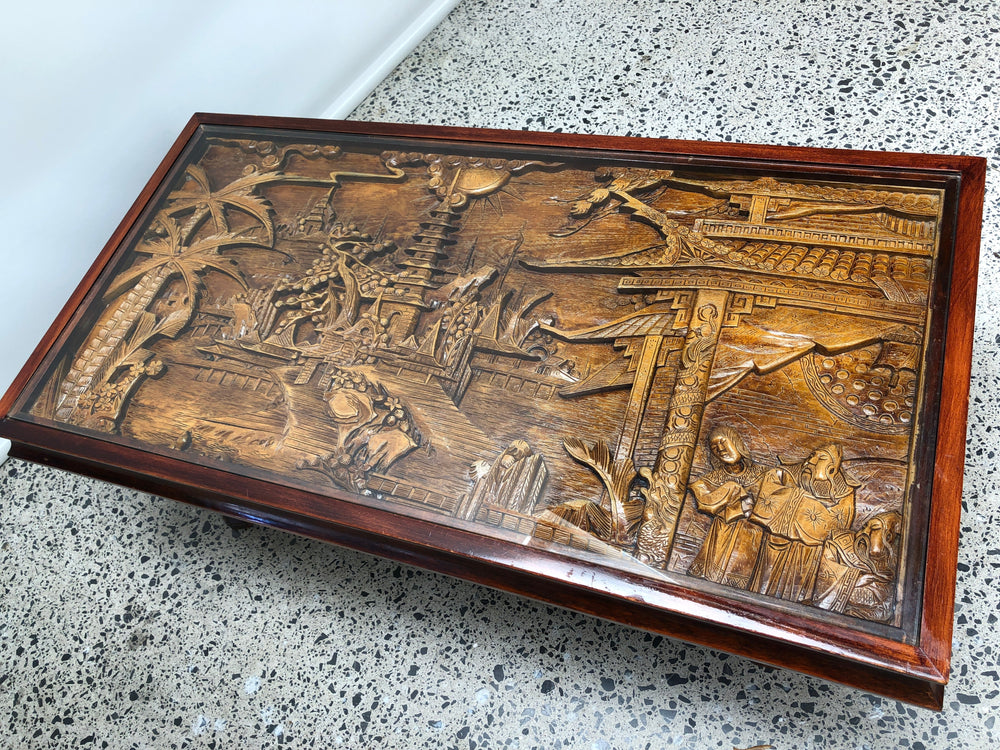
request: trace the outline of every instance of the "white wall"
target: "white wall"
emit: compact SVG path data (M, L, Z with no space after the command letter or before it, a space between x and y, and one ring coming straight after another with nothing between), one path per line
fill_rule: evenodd
M6 389L194 111L343 118L459 0L328 0L324 2L243 0L171 0L167 2L92 0L86 2L24 0L6 5L0 35L0 393Z

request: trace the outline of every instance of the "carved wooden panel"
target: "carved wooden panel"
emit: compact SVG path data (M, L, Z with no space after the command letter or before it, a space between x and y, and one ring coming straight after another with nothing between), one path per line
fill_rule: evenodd
M708 609L690 613L731 627L720 613L742 608L763 623L785 620L795 633L819 629L877 652L920 648L946 314L956 241L960 171L777 164L651 149L586 150L549 145L443 140L440 133L367 135L211 125L196 130L119 246L113 249L11 410L10 421L54 429L214 471L291 488L313 498L308 515L336 520L345 502L378 512L365 531L393 538L376 519L390 517L500 540L514 562L526 549L592 568L652 592L678 592ZM883 655L876 669L894 671Z

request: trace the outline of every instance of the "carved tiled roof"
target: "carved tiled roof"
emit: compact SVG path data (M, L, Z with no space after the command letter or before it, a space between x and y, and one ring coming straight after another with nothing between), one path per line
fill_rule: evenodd
M869 282L874 278L889 278L900 280L925 281L929 277L930 269L929 261L923 258L813 246L772 243L752 242L730 250L720 257L732 263L758 270L861 283Z

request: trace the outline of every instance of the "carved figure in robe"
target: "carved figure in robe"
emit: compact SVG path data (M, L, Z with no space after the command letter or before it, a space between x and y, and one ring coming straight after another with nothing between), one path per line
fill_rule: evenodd
M723 426L713 429L708 439L713 470L703 475L688 486L696 501L698 510L712 516L711 524L699 551L687 571L689 575L745 590L749 585L764 534L763 529L747 520L767 467L753 461L741 437L732 428Z
M530 515L540 494L547 473L542 456L533 453L528 443L522 440L514 440L491 465L481 460L472 466L477 480L472 490L470 507L477 510L484 502Z
M895 587L902 520L901 513L891 511L878 514L866 522L860 531L837 531L825 542L812 601L815 606L869 620L884 622L891 619L895 603Z
M770 470L762 480L758 498L751 511L750 520L762 527L765 533L750 586L752 591L796 602L802 602L812 596L825 542L836 532L849 529L854 519L857 481L848 475L843 468L843 451L839 445L830 444L812 452L804 462Z

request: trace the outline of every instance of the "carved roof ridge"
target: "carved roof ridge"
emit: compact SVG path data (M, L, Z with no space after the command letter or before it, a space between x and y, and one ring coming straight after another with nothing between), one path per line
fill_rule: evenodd
M677 311L671 307L669 303L654 303L640 310L630 313L613 321L574 331L567 331L548 324L541 324L540 328L561 338L573 341L602 340L664 333L669 330L673 330L677 315Z
M668 182L703 188L720 197L724 194L767 194L771 196L843 203L854 203L895 208L914 214L926 216L937 216L941 196L936 192L913 192L851 186L841 186L788 182L780 182L770 177L764 177L753 180L721 181L701 180L673 177Z
M629 250L625 252L583 258L556 260L543 260L521 259L521 263L528 268L544 268L581 269L597 267L604 267L616 269L626 266L640 266L644 264L640 262L623 263L622 260L627 258L636 259L646 258L655 259L662 259L666 254L666 246L659 244L636 250ZM668 265L663 263L658 264L650 263L650 265Z

